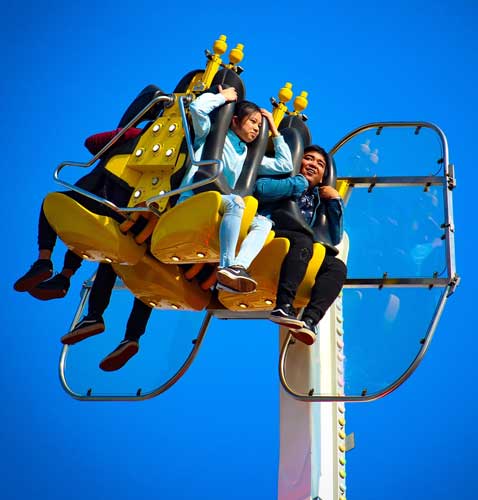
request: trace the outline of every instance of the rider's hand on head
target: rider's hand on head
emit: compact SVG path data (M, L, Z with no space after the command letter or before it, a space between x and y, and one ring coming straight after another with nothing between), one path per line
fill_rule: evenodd
M220 94L224 96L226 102L236 101L238 97L236 89L234 87L230 87L225 89L223 89L221 85L218 85L218 89Z
M261 113L263 117L267 119L269 125L269 129L272 135L272 136L276 137L280 135L274 121L272 113L267 110L263 108L261 108Z

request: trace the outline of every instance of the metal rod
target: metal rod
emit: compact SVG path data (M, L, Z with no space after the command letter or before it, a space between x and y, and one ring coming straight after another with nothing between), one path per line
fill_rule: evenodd
M447 180L442 176L394 176L378 177L375 176L371 177L338 177L337 181L346 181L351 187L368 188L373 185L373 187L401 187L424 186L443 186L447 184Z
M106 206L118 213L133 212L150 212L151 210L146 207L119 207L110 201L63 180L59 178L59 174L64 167L69 166L87 168L92 165L107 151L146 113L155 105L160 102L174 102L174 95L161 95L153 99L123 128L89 161L85 163L68 161L60 163L53 174L55 182L73 191L77 192Z
M416 288L445 287L450 284L451 280L447 278L368 278L359 277L355 278L347 278L344 285L344 288L364 288L379 287Z
M450 172L455 170L450 168L449 161L448 142L444 133L436 124L418 121L414 122L390 121L392 122L374 122L358 127L343 138L330 150L329 154L332 156L342 147L353 138L365 131L377 128L381 133L384 128L415 128L415 133L422 128L427 128L433 130L438 136L441 143L444 168L443 182L444 196L444 210L446 255L448 276L449 281L456 280L457 276L456 271L454 237L454 225L452 195L452 190L448 185Z
M197 160L194 151L185 110L185 102L189 102L188 96L181 96L179 99L179 106L188 153L191 160L191 164L190 169L193 165L195 166L202 167L216 165L217 169L216 173L206 179L156 195L146 200L146 204L148 208L159 216L161 215L154 206L155 203L161 199L195 189L211 183L216 180L223 170L223 163L221 159L203 160Z

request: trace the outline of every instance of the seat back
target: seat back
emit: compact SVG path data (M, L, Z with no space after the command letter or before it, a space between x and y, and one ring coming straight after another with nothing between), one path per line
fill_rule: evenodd
M338 250L332 243L330 235L329 222L324 211L320 211L313 224L312 229L314 236L314 240L321 243L326 247L328 252L334 255L338 255ZM336 188L336 178L337 178L335 162L331 156L327 155L327 160L328 168L324 173L322 185L327 185Z
M299 116L295 115L286 115L281 121L279 127L279 131L283 132L282 131L286 129L293 129L297 131L301 137L303 146L306 147L312 143L311 133L308 127L305 123L304 119Z
M120 120L118 126L119 128L123 128L150 102L156 97L165 93L159 87L153 84L152 83L144 88L132 102L127 109ZM157 118L164 108L164 103L158 103L149 110L144 116L132 125L134 126L143 121L149 121L154 120Z
M253 194L254 187L257 177L257 170L264 156L265 156L269 138L269 126L267 121L263 119L259 135L253 142L248 145L248 150L246 159L244 163L243 168L234 188L232 192L243 197Z
M229 102L215 109L210 115L211 128L204 145L202 152L201 160L221 159L223 153L225 140L234 112L235 102ZM211 87L206 92L217 93L219 84L224 88L233 87L237 90L238 100L243 100L245 95L245 86L238 74L230 69L223 69L217 73L213 79ZM222 173L213 182L193 190L195 194L213 190L225 194L231 194L231 189ZM211 165L197 171L192 181L197 182L205 179L209 179L217 174L217 166Z
M288 200L280 203L280 206L273 211L272 219L274 220L276 228L295 230L309 234L314 238L314 241L322 244L327 248L328 252L336 255L338 251L332 243L330 236L329 225L328 220L324 211L320 211L313 224L312 228L306 223L296 202L292 200ZM292 154L294 169L291 175L295 175L299 172L304 149L307 146L311 144L311 135L309 130L305 123L300 117L293 115L288 115L281 121L279 129L286 139ZM321 185L336 186L336 167L332 157L328 153L326 159L327 165Z

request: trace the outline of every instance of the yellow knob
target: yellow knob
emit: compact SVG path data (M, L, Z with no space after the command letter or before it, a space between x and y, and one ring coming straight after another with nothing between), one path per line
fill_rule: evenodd
M308 97L308 92L304 91L302 91L300 95L295 97L294 104L294 109L296 112L300 112L304 110L307 106L308 104L307 95Z
M236 47L230 51L229 58L230 63L235 65L242 61L242 60L244 56L243 50L244 46L243 44L238 43Z
M215 54L217 54L221 55L225 53L227 49L227 45L226 41L227 37L224 35L220 35L218 39L214 41L213 50Z
M291 100L291 99L293 95L292 88L292 84L288 82L287 82L284 87L282 87L279 91L278 95L280 102L285 103Z

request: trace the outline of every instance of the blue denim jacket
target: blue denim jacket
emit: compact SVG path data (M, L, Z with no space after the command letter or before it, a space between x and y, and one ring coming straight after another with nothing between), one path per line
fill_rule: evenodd
M300 197L302 193L308 189L308 182L303 175L300 174L282 179L276 179L268 177L261 178L256 182L254 195L259 200L259 208L258 212L266 217L270 217L273 210L280 207L281 201L289 199L296 200ZM309 226L313 227L316 220L324 213L329 223L329 228L332 245L337 245L342 240L343 234L343 217L344 207L342 199L338 198L327 200L320 200L319 191L317 186L314 191L317 202L312 220Z

